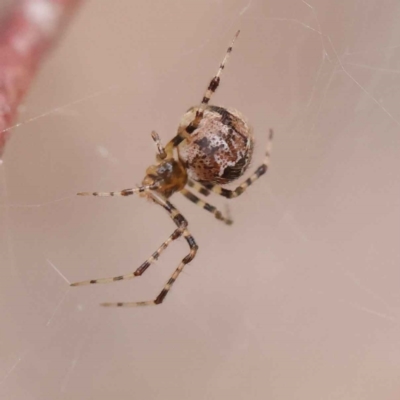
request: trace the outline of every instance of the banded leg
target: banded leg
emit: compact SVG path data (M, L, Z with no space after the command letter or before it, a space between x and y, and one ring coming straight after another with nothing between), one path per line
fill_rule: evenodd
M70 284L70 286L80 286L92 284L106 283L110 283L123 280L132 279L142 275L154 261L158 260L160 255L168 246L172 241L177 239L183 234L184 228L177 228L161 246L134 272L129 274L112 277L95 279L77 282Z
M220 83L220 77L225 67L225 65L228 60L233 48L234 43L240 32L241 31L237 31L234 38L231 43L227 50L223 60L215 76L211 80L207 89L203 96L201 103L197 110L195 118L185 129L180 132L168 143L166 147L167 153L171 152L173 148L179 145L185 138L196 130L203 116L205 106L208 104L213 94L217 89Z
M197 252L198 247L194 239L191 235L188 230L184 229L183 235L188 243L190 248L190 251L188 255L182 259L177 268L174 272L171 277L164 286L160 293L154 300L137 302L128 302L106 303L102 303L101 306L112 307L137 307L161 304L170 291L172 286L186 265L193 260Z
M239 196L252 184L263 175L266 173L270 162L270 157L272 140L273 136L273 131L274 130L270 129L265 158L263 162L250 177L233 190L223 188L219 185L213 184L203 184L205 189L211 191L229 199L234 198Z
M169 292L173 284L176 280L186 264L193 260L197 252L198 247L193 237L187 229L188 222L183 216L169 201L165 199L159 194L155 192L151 192L150 195L155 202L160 205L169 213L170 217L178 227L178 229L183 230L183 235L189 246L190 250L189 254L185 257L182 260L158 296L154 300L137 302L102 303L101 305L108 307L132 307L154 305L161 304Z
M207 189L199 183L195 181L194 181L189 178L187 182L187 185L192 188L193 188L198 192L204 196L206 197L210 195L211 193L211 191Z
M203 201L198 197L186 189L185 188L181 190L181 192L186 198L195 204L206 210L210 212L214 215L216 219L223 221L225 224L230 225L233 223L232 219L228 216L229 217L224 217L222 213L215 207L206 202Z
M220 81L220 77L227 61L228 60L233 48L234 43L238 36L240 32L240 30L238 30L235 35L230 45L227 50L223 60L219 67L219 68L216 74L212 79L205 93L201 102L201 105L205 106L204 105L208 104L210 99L211 99L213 93L215 92L219 85ZM200 106L198 113L202 113L202 107Z
M121 191L113 192L81 192L77 193L77 195L82 196L96 196L100 197L117 196L127 196L132 195L136 193L140 193L144 192L148 190L153 190L157 188L159 186L156 184L151 184L153 185L148 185L142 186L135 188L125 189Z

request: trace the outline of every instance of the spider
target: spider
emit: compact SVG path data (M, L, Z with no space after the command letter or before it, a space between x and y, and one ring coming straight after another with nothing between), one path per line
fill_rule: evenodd
M185 218L169 200L174 193L179 192L189 200L214 215L215 218L229 225L233 223L229 216L224 216L217 208L202 200L186 187L190 187L204 196L208 196L213 192L226 198L231 199L241 195L246 189L266 172L269 164L271 142L273 133L270 129L265 159L252 175L233 190L222 187L243 175L250 163L254 145L252 129L243 115L239 112L233 109L209 105L210 100L220 83L220 77L240 31L238 30L217 72L210 82L200 104L189 109L182 117L176 134L164 148L158 134L153 131L151 136L157 148L156 163L148 167L141 186L116 192L80 192L78 196L128 196L136 194L151 200L165 209L176 226L175 230L149 258L134 272L124 275L72 283L71 286L114 282L134 278L142 275L169 245L169 244L183 235L191 251L182 260L155 300L135 302L101 303L105 306L130 307L161 304L185 266L193 260L198 250L198 245L188 229L188 223Z

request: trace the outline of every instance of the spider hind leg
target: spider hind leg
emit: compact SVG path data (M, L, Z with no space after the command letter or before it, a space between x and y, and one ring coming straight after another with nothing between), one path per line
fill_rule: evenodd
M215 76L211 80L204 94L200 105L197 109L195 118L184 129L180 130L174 138L169 141L166 147L166 152L170 153L174 147L176 147L191 134L197 129L202 118L203 118L204 110L213 95L219 86L220 82L220 77L223 71L231 53L233 48L234 43L238 36L239 36L240 30L236 32L236 33L230 45L227 50Z

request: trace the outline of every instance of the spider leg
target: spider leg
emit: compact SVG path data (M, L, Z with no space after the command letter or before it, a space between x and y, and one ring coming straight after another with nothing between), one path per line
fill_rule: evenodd
M202 185L207 190L211 191L229 199L234 198L239 196L252 184L263 175L267 172L270 160L271 147L273 135L273 131L274 130L270 129L269 134L269 138L267 143L267 147L264 161L256 170L253 174L237 187L233 190L223 188L219 185L210 183Z
M212 79L205 93L201 102L203 106L209 103L209 101L211 98L213 93L215 92L219 85L220 81L220 77L227 61L228 60L233 48L234 43L238 36L240 32L240 30L238 30L235 35L230 45L227 50L223 60L219 67L219 68L216 74ZM198 112L198 113L203 111L202 110L201 105Z
M184 188L180 191L186 198L195 204L206 210L210 212L214 215L216 219L223 221L226 225L230 225L234 222L228 217L224 217L222 213L215 207L208 203L203 201L198 197L188 190Z
M70 286L80 286L92 284L106 283L110 283L123 280L131 279L142 275L149 267L152 263L158 259L160 255L168 246L173 240L175 240L181 236L183 232L183 228L177 228L149 258L139 267L137 269L135 272L124 275L106 278L102 278L83 281L77 282L70 284Z
M188 222L179 211L167 200L155 192L151 192L151 196L154 201L165 209L169 214L171 218L178 227L178 230L181 230L183 235L189 246L190 250L188 255L182 259L178 266L159 294L154 300L137 302L102 303L101 305L108 307L132 307L154 305L161 304L169 292L172 286L186 265L193 260L197 252L198 247L193 237L187 229Z
M198 192L204 196L208 196L212 193L211 192L199 183L195 181L194 181L189 178L187 182L187 185L192 188L193 188Z
M113 192L81 192L77 193L77 195L82 196L92 196L104 197L111 196L127 196L132 195L136 193L140 193L144 192L148 190L153 190L157 188L159 186L156 184L151 184L153 185L148 185L142 186L135 188L125 189L121 191Z
M195 119L187 125L185 129L183 129L167 144L166 149L167 153L171 152L173 148L177 146L198 128L200 122L203 117L204 110L211 98L213 93L216 91L220 83L220 77L225 67L225 65L228 60L233 48L234 43L240 32L241 31L237 31L230 45L227 50L223 60L220 65L216 74L211 80L207 89L203 96L201 103L196 112Z

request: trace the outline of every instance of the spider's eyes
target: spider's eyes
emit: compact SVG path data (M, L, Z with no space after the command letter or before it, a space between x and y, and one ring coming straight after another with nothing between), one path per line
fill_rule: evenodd
M162 163L157 169L157 173L161 175L163 175L167 173L171 173L172 171L172 167L171 163Z

